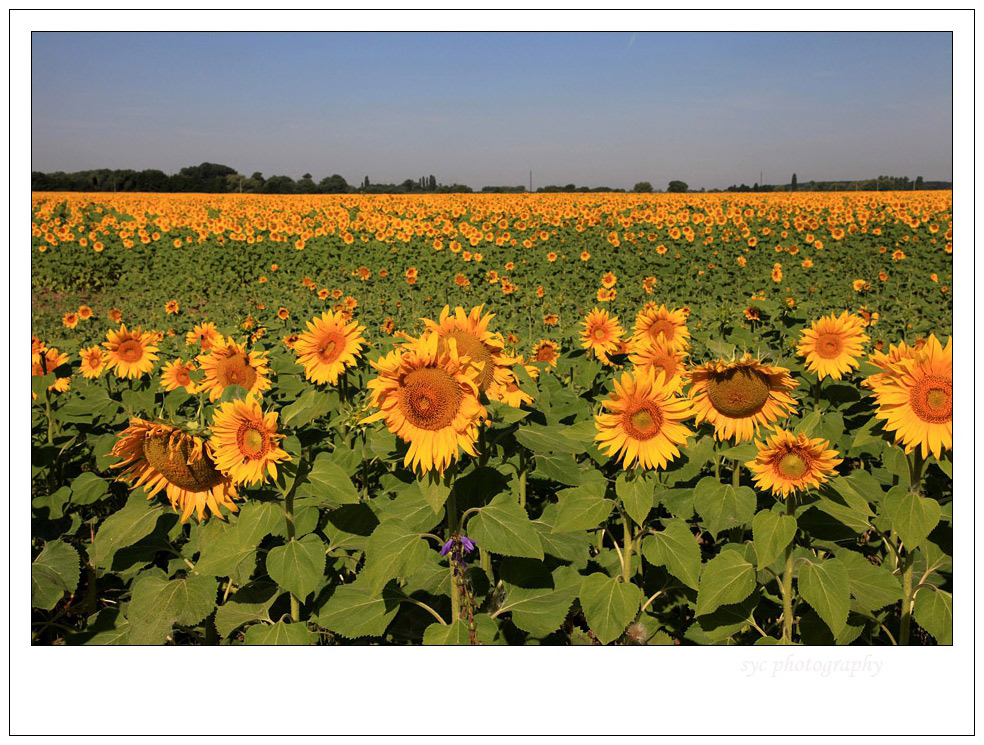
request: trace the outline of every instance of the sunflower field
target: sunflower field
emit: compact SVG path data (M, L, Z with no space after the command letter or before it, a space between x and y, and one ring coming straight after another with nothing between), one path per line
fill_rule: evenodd
M773 194L302 196L35 193L32 200L31 495L32 642L36 644L579 644L827 644L952 644L952 192Z

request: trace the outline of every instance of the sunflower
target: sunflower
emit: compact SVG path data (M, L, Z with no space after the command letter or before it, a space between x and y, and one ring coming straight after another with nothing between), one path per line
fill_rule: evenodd
M189 435L171 425L132 418L129 427L122 432L111 453L124 459L110 467L124 469L117 479L132 483L131 489L143 485L150 499L163 488L173 508L181 514L181 522L186 521L194 511L201 521L209 511L221 518L220 506L234 512L238 511L232 500L238 497L231 480L216 468L210 445L197 436Z
M341 312L328 313L324 311L321 316L307 322L307 331L299 335L293 346L294 351L304 368L306 378L320 384L325 383L333 385L337 382L338 376L349 366L354 366L366 341L361 335L365 328L354 321L346 323Z
M79 320L78 314L74 312L69 312L64 315L62 321L65 326L71 329L75 329L78 324Z
M195 326L193 330L187 333L185 339L185 344L189 346L199 343L201 352L206 352L212 349L213 346L222 346L225 341L221 334L216 331L216 323L207 322Z
M903 340L898 346L890 344L888 353L877 351L870 356L868 361L881 368L882 372L869 376L862 381L861 385L877 392L880 388L886 376L891 376L894 372L894 365L904 359L915 359L917 352L917 348L907 346ZM874 347L879 350L885 346L883 341L880 348L877 341Z
M532 353L532 361L547 363L549 366L556 367L559 354L559 346L554 342L549 340L541 339L534 347Z
M69 354L60 353L56 347L47 347L42 344L41 351L32 354L32 376L42 377L47 374L55 372L57 368L61 367L69 362ZM71 380L69 376L62 378L56 378L54 382L48 386L48 390L54 390L58 392L64 392L69 389Z
M250 393L258 396L271 387L270 381L266 376L268 372L266 354L253 351L246 352L243 346L229 339L225 344L215 347L207 354L198 355L196 359L205 375L204 380L197 386L200 393L208 390L211 402L217 400L228 385L237 385L243 387Z
M794 435L789 431L777 428L774 433L763 442L756 442L758 452L755 459L746 463L759 489L770 489L776 497L785 498L792 492L818 486L834 473L834 468L842 462L835 450L828 450L829 442L820 438L808 439L805 434Z
M643 338L635 343L633 351L628 360L636 370L652 369L654 373L662 370L668 379L677 376L682 376L684 372L684 359L688 353L682 350L675 350L667 346L663 340L653 341L647 338Z
M289 310L284 307L280 307L277 313L277 317L282 320L286 320L289 318L290 314Z
M440 341L439 346L446 346L449 339L454 339L457 345L457 352L460 357L468 357L479 371L477 381L479 391L486 394L490 400L506 403L517 408L523 403L532 403L532 398L519 389L512 368L519 360L505 352L503 339L500 333L488 331L488 326L494 314L490 313L482 316L483 306L476 306L466 315L463 308L457 306L452 317L450 307L446 305L441 312L438 322L422 318L428 332L436 334Z
M107 312L107 316L110 321L114 323L120 323L122 320L122 312L117 308L112 308Z
M488 415L479 400L478 378L481 371L470 359L459 356L457 341L451 336L445 345L432 333L371 363L380 374L368 384L371 405L381 410L362 421L367 423L383 419L389 431L410 444L403 464L424 471L436 470L441 474L457 458L459 447L471 455L477 455L474 446L478 433L478 422Z
M786 368L766 365L746 354L739 360L731 362L722 360L706 363L690 371L689 376L691 387L689 392L697 422L708 421L714 426L716 439L722 440L734 438L739 442L751 440L759 427L789 415L795 407L795 400L788 394L799 384L790 377Z
M682 380L678 377L667 378L661 370L656 376L650 369L626 373L614 382L614 390L602 404L611 413L602 413L595 416L598 433L595 438L601 449L611 456L616 455L626 469L638 463L643 469L664 468L668 462L679 456L678 445L683 444L692 431L681 423L692 416L689 402L679 394Z
M653 303L648 303L636 317L633 337L638 340L647 338L653 341L662 341L667 348L674 350L683 350L688 344L687 340L691 335L686 326L686 315L682 309L669 310L664 304L658 307Z
M277 478L276 462L291 460L289 455L278 444L285 436L277 433L278 413L271 411L264 415L255 397L224 402L215 412L211 427L212 435L210 439L217 468L228 475L235 484L263 482L268 474L273 479Z
M604 274L601 281L602 286L606 289L610 289L615 285L617 281L617 277L614 273L609 271Z
M608 311L599 309L595 307L580 324L586 328L581 332L582 348L591 350L600 359L604 361L608 359L607 355L614 353L619 349L619 343L624 332L618 323L618 316L609 316Z
M81 360L80 371L83 376L88 379L92 379L98 377L105 367L106 361L102 349L97 345L85 348L80 348L79 353Z
M923 457L931 453L938 459L943 449L952 449L952 337L944 348L933 334L912 358L903 358L891 365L875 389L877 404L876 418L885 420L884 428L895 432L895 441L904 445L907 454L920 446Z
M167 314L174 314L178 313L179 309L179 305L177 301L173 299L168 301L165 305L165 310Z
M77 312L80 320L88 320L93 317L93 311L89 306L83 305L79 307Z
M829 376L837 380L859 366L858 359L862 353L861 345L870 339L862 330L864 325L862 319L845 311L838 318L832 314L812 323L811 328L803 330L797 349L798 355L806 358L808 370L817 374L820 379Z
M182 386L190 395L196 393L197 389L196 383L191 378L190 373L197 369L192 362L184 363L180 357L175 360L165 363L161 370L161 382L166 391L173 391Z
M101 344L106 348L108 358L107 365L121 378L138 378L152 370L154 361L159 358L154 353L159 350L155 345L153 332L145 332L139 327L129 332L123 323L119 331L107 331L107 341Z

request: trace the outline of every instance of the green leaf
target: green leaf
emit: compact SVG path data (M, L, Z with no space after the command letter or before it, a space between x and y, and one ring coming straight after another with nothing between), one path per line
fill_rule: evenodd
M318 624L345 638L356 639L363 637L382 637L397 612L402 597L393 585L386 586L381 593L373 591L360 575L353 583L339 586L320 611L317 617Z
M708 615L721 606L741 603L755 588L755 568L736 551L724 551L704 565L700 578L695 616Z
M80 573L80 558L76 548L60 540L48 541L31 566L31 606L45 610L51 610L68 593L74 593L78 585Z
M550 479L569 486L579 486L582 482L582 471L573 455L566 453L537 453L535 457L535 469L532 475L537 478Z
M814 646L825 645L849 645L858 638L863 631L866 623L864 617L856 613L849 613L847 621L839 635L835 638L826 624L814 610L808 608L797 621L797 626L802 644Z
M129 630L129 623L119 608L106 608L94 616L90 616L84 632L67 635L65 640L67 645L100 645L115 646L128 644Z
M324 575L326 557L325 552L326 546L316 534L309 534L298 540L290 540L284 545L271 549L267 555L266 565L269 575L281 587L289 591L302 602L321 585Z
M604 483L593 482L589 484L562 490L557 493L559 509L553 528L553 532L575 532L593 529L606 520L614 507L614 503L604 497Z
M507 591L504 600L495 612L495 616L511 611L513 623L519 628L536 636L545 636L557 630L564 621L571 606L580 589L582 578L575 570L569 567L562 567L546 575L546 581L525 582L526 586L514 583L520 579L512 576L513 582L509 582L511 563L515 560L506 559L499 570Z
M430 505L435 514L440 514L442 508L445 504L450 494L451 488L439 480L431 477L416 480L418 487L425 502Z
M925 587L919 589L916 595L913 611L913 616L918 624L935 638L939 645L951 645L953 628L952 617L952 594L936 588Z
M869 612L878 610L902 599L903 593L899 581L887 566L874 566L858 552L845 549L836 554L847 569L850 585L850 591L858 608Z
M464 622L457 620L448 626L437 622L431 624L423 631L423 645L470 645L470 635L468 627ZM493 644L498 633L498 626L487 614L479 613L474 616L476 631L476 642L483 644Z
M98 500L108 493L108 482L103 478L92 472L84 472L73 480L71 485L72 493L72 502L76 504L90 504Z
M359 495L347 473L326 453L321 453L316 457L310 472L306 475L310 485L306 487L306 492L339 504L355 504L359 502Z
M846 626L850 603L850 584L848 570L838 557L816 562L806 562L798 571L798 589L801 596L817 613L830 629L835 638L839 636Z
M574 568L582 569L587 566L589 557L590 537L585 531L553 533L553 527L558 511L557 505L548 503L540 517L533 521L539 536L544 553L570 563Z
M882 458L883 464L886 469L899 479L898 486L908 489L910 485L910 479L908 459L903 449L898 446L894 446L885 449Z
M629 480L624 472L617 477L615 484L616 493L628 514L637 524L642 525L652 509L655 503L654 495L655 483L653 479L641 473L637 473L633 479Z
M237 629L245 624L257 621L270 621L268 614L269 608L278 593L274 593L267 602L259 603L240 602L234 599L218 607L215 617L215 627L218 634L222 637L228 637Z
M378 594L390 579L409 576L419 569L431 548L418 532L409 530L402 521L389 520L381 523L366 541L366 562L362 572L373 594Z
M911 551L924 542L935 526L940 522L941 510L939 503L934 499L922 497L902 486L894 486L885 496L884 503L886 512L891 521L893 530L898 534L906 548Z
M197 625L210 614L216 603L217 583L214 577L202 575L191 575L183 579L168 580L162 571L154 569L141 573L134 581L131 600L129 604L127 614L130 627L127 643L155 645L164 643L175 623L190 626Z
M280 419L282 426L286 427L299 428L328 413L330 408L331 400L329 396L322 392L312 388L307 390L295 401L281 410Z
M681 520L663 518L664 529L645 538L642 545L642 551L645 558L655 566L665 565L671 574L692 589L698 589L701 570L701 560L700 549L687 523Z
M517 441L522 445L535 453L553 452L575 454L586 452L586 441L580 441L575 437L571 427L563 428L553 428L540 425L532 425L528 426L520 426L515 435Z
M511 494L503 493L497 496L487 505L481 508L468 521L468 535L477 542L480 547L488 551L502 555L540 559L544 557L542 546L538 534L525 509L519 505Z
M309 630L305 623L288 623L284 621L280 621L274 624L256 624L248 628L244 637L244 643L248 645L292 645L297 646L315 644L318 640L318 634Z
M242 507L235 524L209 543L202 551L195 568L199 573L220 577L227 577L236 584L243 584L252 573L256 563L256 551L262 539L279 528L284 518L278 504L267 502L249 501Z
M158 520L165 513L160 504L146 500L142 494L134 493L123 508L110 516L101 524L93 542L89 557L94 565L101 568L109 568L114 554L118 549L130 546L153 532Z
M600 572L596 572L583 578L578 596L588 625L602 644L607 644L619 637L634 619L641 606L643 595L639 587L631 583L623 583Z
M756 554L756 562L759 569L770 565L789 544L794 538L797 527L796 518L790 515L781 514L771 510L762 510L755 515L752 525L754 546Z
M712 536L717 536L722 530L747 524L752 520L755 513L756 499L754 491L748 486L735 487L722 484L712 477L704 477L696 486L694 492L694 505Z
M697 620L706 637L707 642L717 643L729 638L737 633L750 628L750 621L753 617L753 613L761 598L761 592L756 590L740 603L719 606L714 612L700 616Z

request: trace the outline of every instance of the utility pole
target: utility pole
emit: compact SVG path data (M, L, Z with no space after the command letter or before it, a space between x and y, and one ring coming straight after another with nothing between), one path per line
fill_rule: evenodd
M532 174L532 170L530 170L530 193L534 192L533 191L533 185Z

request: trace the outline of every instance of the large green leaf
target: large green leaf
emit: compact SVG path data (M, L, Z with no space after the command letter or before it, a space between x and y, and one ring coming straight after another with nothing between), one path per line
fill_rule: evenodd
M366 541L366 562L362 572L373 594L379 593L390 579L410 576L421 566L431 548L418 532L409 530L403 522L392 520L381 523Z
M615 484L616 493L628 514L637 524L642 525L655 504L654 495L655 483L653 479L642 473L636 474L634 478L628 479L624 472L617 477Z
M884 498L886 512L891 521L893 530L899 535L904 546L910 551L922 544L941 518L941 509L939 503L934 499L922 497L902 486L894 486Z
M458 620L448 625L436 622L429 625L424 631L422 641L424 645L469 645L471 641L469 629L465 622ZM474 615L476 643L481 644L491 644L495 643L498 630L496 623L486 614L480 613Z
M315 459L311 469L307 476L308 483L305 487L305 492L338 504L354 504L359 502L359 495L347 473L326 453L320 453Z
M559 509L553 528L553 532L575 532L593 529L606 520L614 507L614 503L604 497L605 483L593 482L576 487L562 490L557 493Z
M847 621L850 604L850 583L848 571L843 562L837 558L832 558L821 561L805 563L798 571L798 592L827 625L836 639L841 634Z
M750 523L755 513L756 501L755 493L750 487L744 486L736 488L730 485L722 484L712 477L706 477L696 484L694 492L694 507L703 519L705 526L714 537L723 530Z
M31 565L31 606L50 611L68 593L74 593L78 585L80 573L80 558L76 549L63 541L56 540L48 542Z
M210 614L216 603L217 583L214 577L192 574L185 578L168 580L162 571L154 569L144 572L134 581L132 595L127 614L130 628L128 638L128 644L162 644L171 632L175 623L190 626L197 625Z
M699 616L713 613L719 606L741 603L755 588L755 568L736 551L724 551L704 565L700 578L695 615Z
M918 624L935 638L939 645L951 645L953 628L952 609L952 594L936 588L924 587L917 592L913 610L913 616Z
M256 551L261 540L267 535L278 529L284 519L278 504L250 501L242 509L234 525L208 544L202 551L195 570L200 573L220 577L227 577L236 584L243 584L250 577L256 564Z
M108 493L108 482L103 478L92 472L84 472L73 480L71 485L72 495L71 501L76 504L90 504L98 500Z
M110 516L101 524L93 542L89 557L94 565L101 568L110 568L113 555L118 549L130 546L153 532L158 520L164 513L163 508L155 501L148 501L142 494L134 493L124 507Z
M525 509L521 507L511 494L503 493L497 496L487 505L481 508L467 522L468 534L485 550L502 555L540 559L544 556L540 538Z
M574 456L569 453L537 453L535 457L535 469L532 476L539 478L550 479L569 486L576 486L582 483L582 471Z
M573 436L571 428L553 428L540 425L531 425L529 426L520 426L515 435L516 439L520 444L536 453L553 452L573 454L579 454L586 451L586 442L590 442L590 438L586 441Z
M857 607L866 611L875 611L902 599L903 593L898 579L893 574L890 568L884 565L876 567L858 552L844 549L836 555L842 561L848 572L851 594L854 598Z
M701 570L701 560L700 549L688 524L681 520L663 518L664 529L645 538L642 545L643 556L654 566L665 565L671 574L692 589L698 589Z
M302 601L320 586L324 578L326 555L326 548L320 537L314 534L310 534L299 539L291 540L270 550L267 556L266 565L269 575L279 585Z
M548 581L529 583L533 586L523 586L504 581L506 589L504 601L495 612L496 616L511 611L513 623L519 628L536 636L545 636L558 629L565 619L572 603L580 589L582 578L575 570L569 567L561 567L548 576ZM504 566L503 577L507 575L508 570Z
M756 561L759 569L770 565L790 543L794 538L797 527L796 518L790 515L785 515L769 510L762 510L755 515L752 525L754 546L756 554Z
M345 638L356 639L363 637L381 637L396 614L401 600L400 593L387 587L381 592L374 592L360 576L351 584L339 586L320 611L317 618L318 624Z
M643 595L641 589L634 584L620 582L598 571L583 578L578 596L588 625L602 644L607 644L619 637L634 619L641 606Z
M309 630L305 623L288 623L284 621L279 621L274 624L256 624L249 627L244 635L244 643L248 645L293 645L297 646L315 644L318 640L318 634Z

